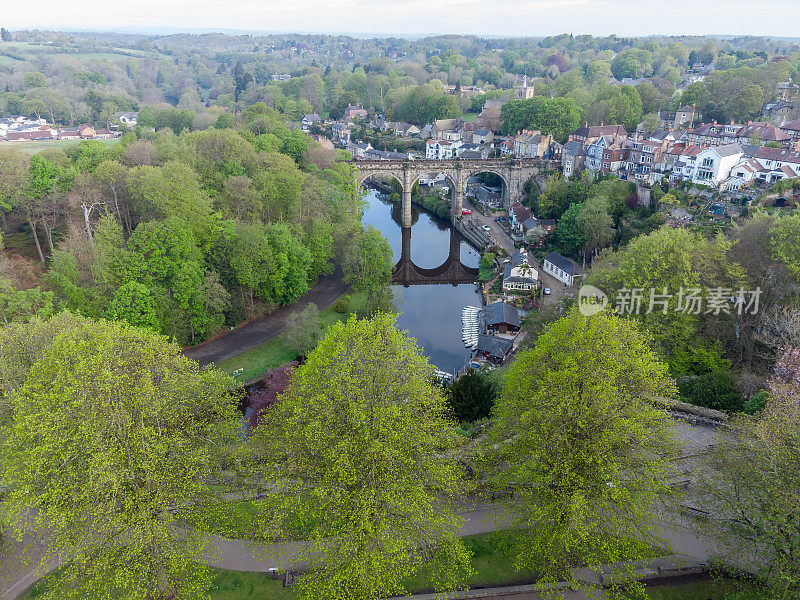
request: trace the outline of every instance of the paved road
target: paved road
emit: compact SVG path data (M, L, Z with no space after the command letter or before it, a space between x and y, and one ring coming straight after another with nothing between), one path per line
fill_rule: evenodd
M463 208L472 210L472 214L463 216L464 220L475 222L480 226L485 225L489 226L491 230L490 234L497 244L504 248L510 254L516 251L511 239L507 236L498 222L494 221L494 214L492 213L488 216L481 214L476 205L472 203L470 198L464 197Z
M302 310L310 303L315 303L321 310L330 305L339 297L347 292L349 288L343 281L341 272L338 268L333 274L321 278L315 285L294 304L281 307L269 314L264 315L217 338L184 350L185 355L203 365L218 363L259 345L283 332L288 316Z
M480 225L487 225L492 229L490 233L495 241L511 255L516 251L513 241L506 233L504 229L498 222L494 221L494 217L481 214L474 204L471 203L469 198L465 197L464 202L464 207L473 211L471 215L463 217L472 220ZM559 281L549 274L539 268L539 278L543 288L549 288L552 293L543 297L542 307L548 308L556 305L565 297L567 293L576 293L575 288L569 288L564 283Z

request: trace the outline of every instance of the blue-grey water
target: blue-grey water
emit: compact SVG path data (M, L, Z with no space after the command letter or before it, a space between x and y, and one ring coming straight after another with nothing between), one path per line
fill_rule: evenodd
M399 313L398 326L407 331L417 340L424 353L438 369L451 373L465 366L471 352L464 348L461 338L461 310L466 305L480 306L480 298L474 284L456 286L444 284L440 285L392 286L395 304ZM411 247L411 259L418 266L424 268L435 268L444 263L448 258L450 246L450 225L413 206L412 210ZM400 204L383 199L375 190L367 190L366 206L362 221L363 225L372 225L384 235L391 245L396 263L400 258L402 234L400 223ZM461 262L467 267L477 267L480 259L479 253L466 242L461 241Z

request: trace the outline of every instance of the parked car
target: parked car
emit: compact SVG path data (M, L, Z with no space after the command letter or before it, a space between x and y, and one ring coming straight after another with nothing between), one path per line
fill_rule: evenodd
M462 215L468 215L472 214L472 211L469 209L462 209Z
M544 288L543 292L545 296L546 295L551 295L551 289L549 288Z
M482 228L484 231L488 232L492 229L487 225L483 225Z

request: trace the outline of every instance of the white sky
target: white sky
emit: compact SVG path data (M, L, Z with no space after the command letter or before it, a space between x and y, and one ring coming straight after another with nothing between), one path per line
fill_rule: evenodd
M101 30L171 28L216 30L227 29L254 31L345 32L416 35L434 33L523 36L536 36L563 33L615 34L629 36L657 34L745 34L790 37L800 37L800 0L402 0L70 0L41 0L30 7L23 7L16 1L16 10L4 10L0 24L9 29L31 28ZM12 0L2 0L1 5L11 4Z

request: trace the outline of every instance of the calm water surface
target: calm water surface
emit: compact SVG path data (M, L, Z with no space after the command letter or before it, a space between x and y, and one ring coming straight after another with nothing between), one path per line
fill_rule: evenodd
M396 308L400 313L397 325L416 338L424 353L438 369L451 373L465 366L470 354L461 342L461 310L466 305L480 306L480 298L474 284L453 286L445 285L392 286ZM435 268L447 261L450 245L450 225L431 216L414 205L412 209L411 258L416 265L423 268ZM384 235L391 245L396 263L401 257L400 203L393 203L380 197L374 190L368 190L366 207L362 221L366 225L372 225ZM479 253L466 242L461 241L461 262L467 267L477 267L480 259Z

